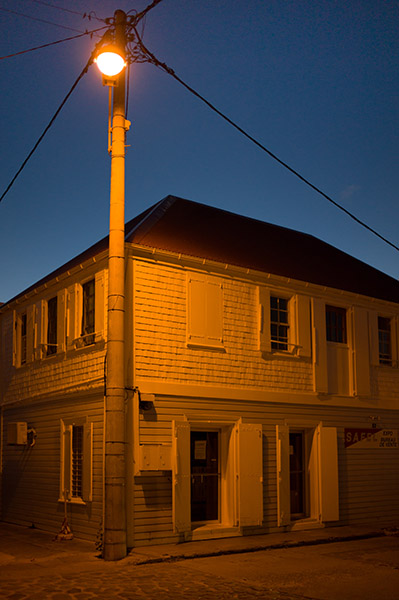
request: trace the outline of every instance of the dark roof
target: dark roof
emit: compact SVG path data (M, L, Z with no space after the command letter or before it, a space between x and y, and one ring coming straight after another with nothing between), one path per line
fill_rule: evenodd
M125 224L126 241L148 247L229 264L352 292L393 302L399 302L399 281L311 235L235 214L227 211L173 196L168 196ZM107 249L109 240L107 236L20 294L20 296L45 283L89 258Z
M172 196L168 196L154 207L152 212L148 213L140 225L134 226L132 222L128 223L126 229L126 240L141 245L203 258L308 282L395 302L399 302L399 282L393 278L357 259L310 235L275 225L245 217L223 210Z

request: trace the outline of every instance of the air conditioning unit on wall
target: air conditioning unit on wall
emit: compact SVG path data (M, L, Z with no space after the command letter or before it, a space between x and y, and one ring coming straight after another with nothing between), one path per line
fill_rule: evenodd
M28 431L27 422L9 422L7 429L7 445L26 445L28 442Z

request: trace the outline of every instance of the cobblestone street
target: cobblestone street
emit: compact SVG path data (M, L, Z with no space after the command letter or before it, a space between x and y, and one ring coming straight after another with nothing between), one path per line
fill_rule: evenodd
M69 542L55 542L49 533L0 523L0 600L239 600L338 600L374 600L380 598L399 600L399 530L360 529L347 527L283 534L214 540L172 545L143 547L136 549L121 561L107 562L96 556L94 544L76 539Z
M262 598L266 600L272 600L282 597L277 593L272 593L263 588L229 580L225 578L201 573L187 566L184 562L137 566L133 565L125 567L105 564L101 562L97 568L80 573L24 578L7 580L0 584L0 598L10 600L122 600L166 600L189 599L197 600L218 599L222 600ZM285 600L291 596L284 595Z

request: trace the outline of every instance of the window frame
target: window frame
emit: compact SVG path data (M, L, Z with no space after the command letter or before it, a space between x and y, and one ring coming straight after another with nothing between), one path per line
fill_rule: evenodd
M270 293L270 332L271 352L290 352L291 340L290 314L291 310L290 303L291 299L283 296L277 296ZM286 335L284 336L280 335L280 329L286 328ZM286 321L279 319L280 315L286 315ZM277 313L277 320L273 320L273 313ZM277 328L276 336L273 336L273 328ZM285 307L280 307L280 303L285 303ZM277 306L273 306L275 299L277 302Z

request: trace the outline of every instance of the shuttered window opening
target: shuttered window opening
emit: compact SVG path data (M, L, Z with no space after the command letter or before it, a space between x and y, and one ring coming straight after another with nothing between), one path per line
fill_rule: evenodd
M189 274L187 281L187 341L188 345L223 348L223 288L219 279L209 276L205 276L201 274Z
M83 470L83 425L72 425L72 471L71 475L72 489L72 497L82 497L83 482L82 478Z
M27 313L22 313L20 320L20 363L21 365L26 363L27 353Z
M82 288L83 294L82 321L82 329L81 334L85 345L93 344L95 340L94 331L95 333L95 280L93 279L83 284Z
M47 356L57 353L57 309L58 305L57 296L55 296L48 301L47 306Z
M61 420L61 445L60 468L60 493L59 500L79 503L92 501L92 491L93 427L93 423L87 423L85 418L71 420Z
M387 317L378 316L378 332L379 354L379 364L390 365L392 364L391 330L391 320Z

